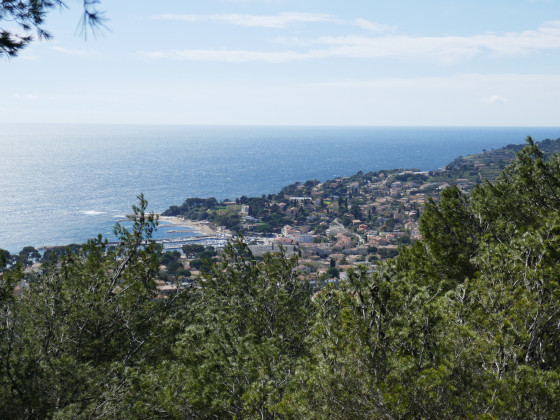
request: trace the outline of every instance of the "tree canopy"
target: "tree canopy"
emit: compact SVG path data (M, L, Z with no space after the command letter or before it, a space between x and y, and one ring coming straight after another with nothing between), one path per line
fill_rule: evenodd
M0 55L15 56L33 40L34 32L39 39L50 39L51 35L45 28L46 15L53 9L67 7L66 2L62 0L1 0L0 5ZM103 27L106 20L102 11L98 10L99 0L83 0L83 13L80 26L85 37L89 29L94 35Z

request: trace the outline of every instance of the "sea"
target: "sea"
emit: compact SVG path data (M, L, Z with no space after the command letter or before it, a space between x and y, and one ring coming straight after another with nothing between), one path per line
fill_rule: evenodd
M38 247L82 243L100 233L112 241L114 224L129 214L138 194L143 193L149 202L149 210L160 213L172 205L180 205L189 197L214 197L220 200L275 193L288 184L314 179L323 181L356 173L396 168L424 170L437 170L459 156L521 143L530 135L536 140L560 138L560 128L544 127L321 127L90 125L30 125L0 124L0 247L13 253L28 245ZM157 233L158 237L170 236L171 227L163 224Z

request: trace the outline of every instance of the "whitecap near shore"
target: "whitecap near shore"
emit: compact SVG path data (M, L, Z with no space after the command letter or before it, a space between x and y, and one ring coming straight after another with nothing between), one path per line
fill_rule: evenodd
M90 210L86 210L84 211L80 211L80 213L81 213L88 216L95 216L100 215L108 213L103 211Z

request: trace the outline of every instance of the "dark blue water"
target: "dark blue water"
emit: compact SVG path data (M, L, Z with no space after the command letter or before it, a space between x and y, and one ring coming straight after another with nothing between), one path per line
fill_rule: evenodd
M110 235L114 222L130 211L138 193L143 192L149 201L151 210L159 212L174 204L181 204L185 198L195 196L233 199L242 195L251 196L278 192L285 184L312 179L324 180L353 174L360 170L367 171L396 168L437 169L459 156L516 143L523 143L528 134L536 140L560 138L560 128L409 128L233 127L159 126L116 126L0 125L0 248L16 251L27 245L38 246L82 242L98 233Z

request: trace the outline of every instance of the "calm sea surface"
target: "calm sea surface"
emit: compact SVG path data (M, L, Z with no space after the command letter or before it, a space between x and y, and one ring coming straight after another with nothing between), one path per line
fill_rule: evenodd
M27 245L39 246L81 242L100 233L110 237L113 224L127 213L141 191L150 202L150 209L157 212L181 203L188 197L214 197L221 199L275 193L287 184L310 179L326 180L355 173L395 168L438 169L459 156L516 143L523 143L528 134L536 140L560 138L560 128L405 128L235 127L160 126L0 125L0 247L14 252Z

